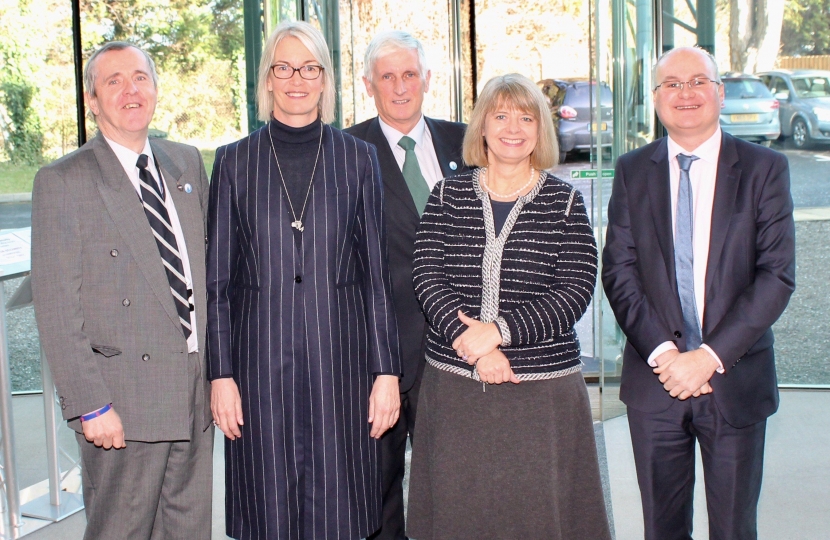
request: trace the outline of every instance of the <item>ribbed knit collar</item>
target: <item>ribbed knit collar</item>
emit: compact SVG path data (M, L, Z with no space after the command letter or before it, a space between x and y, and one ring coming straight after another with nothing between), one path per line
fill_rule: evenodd
M297 128L289 126L276 119L272 116L268 128L275 142L281 146L292 144L300 145L312 142L317 143L320 137L321 122L319 118L305 126Z

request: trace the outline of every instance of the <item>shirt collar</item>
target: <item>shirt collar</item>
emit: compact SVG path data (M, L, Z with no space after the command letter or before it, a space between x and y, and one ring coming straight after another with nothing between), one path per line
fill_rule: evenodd
M692 154L700 159L713 164L717 164L722 138L722 132L719 126L712 136L691 152L688 151L683 148L668 135L668 153L670 161L675 159L678 154L683 153L688 155Z
M115 154L125 171L130 174L137 176L137 161L140 154L104 136L105 139ZM148 139L145 139L144 148L141 153L148 156L148 170L153 171L157 170L154 160L153 153Z
M421 115L420 119L410 132L405 134L401 132L384 122L379 115L378 118L381 128L390 145L390 147L395 148L400 140L404 136L408 136L414 140L417 146L422 146L422 143L426 126L424 116Z

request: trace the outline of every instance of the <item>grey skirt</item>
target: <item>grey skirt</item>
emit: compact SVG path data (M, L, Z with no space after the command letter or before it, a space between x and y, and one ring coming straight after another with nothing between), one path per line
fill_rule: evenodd
M611 540L600 479L589 398L581 372L548 380L488 385L483 392L482 383L426 365L420 392L417 424L414 433L406 536L418 540L448 539L457 540L470 539Z

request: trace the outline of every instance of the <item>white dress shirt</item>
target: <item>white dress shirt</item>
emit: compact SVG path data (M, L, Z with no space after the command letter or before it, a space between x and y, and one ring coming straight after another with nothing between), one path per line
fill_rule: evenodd
M711 228L711 221L716 183L718 161L722 137L722 130L718 127L714 134L697 148L692 150L685 150L669 136L667 138L670 169L670 183L672 214L672 230L674 239L676 224L676 209L679 189L680 171L676 156L680 153L697 156L698 160L692 162L689 174L692 192L694 220L693 237L693 264L695 299L698 316L702 330L705 311L705 285ZM657 347L648 358L649 365L656 367L655 358L664 352L676 348L674 342L668 341ZM711 354L719 364L718 372L723 372L723 364L715 352L705 343L700 346Z
M159 180L161 176L160 170L155 163L153 152L147 138L142 153L148 156L149 160L147 169L163 189L165 196L165 206L168 212L173 230L181 257L188 289L192 291L192 275L184 236L175 206L163 179ZM106 141L113 150L136 191L140 200L141 196L139 176L139 170L136 164L139 154L105 137ZM190 314L192 332L187 341L188 347L188 352L198 352L198 344L195 308ZM192 302L193 298L187 299Z
M421 172L431 191L438 182L444 178L434 147L431 134L422 115L419 121L409 133L404 134L385 123L382 119L378 117L382 131L387 140L399 167L402 171L406 151L397 144L404 135L408 136L415 141L415 152Z

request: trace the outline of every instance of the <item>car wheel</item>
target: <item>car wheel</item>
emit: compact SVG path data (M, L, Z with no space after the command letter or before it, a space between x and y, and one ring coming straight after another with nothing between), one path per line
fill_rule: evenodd
M793 124L792 145L798 149L805 149L809 147L812 142L808 125L801 118L797 118Z

